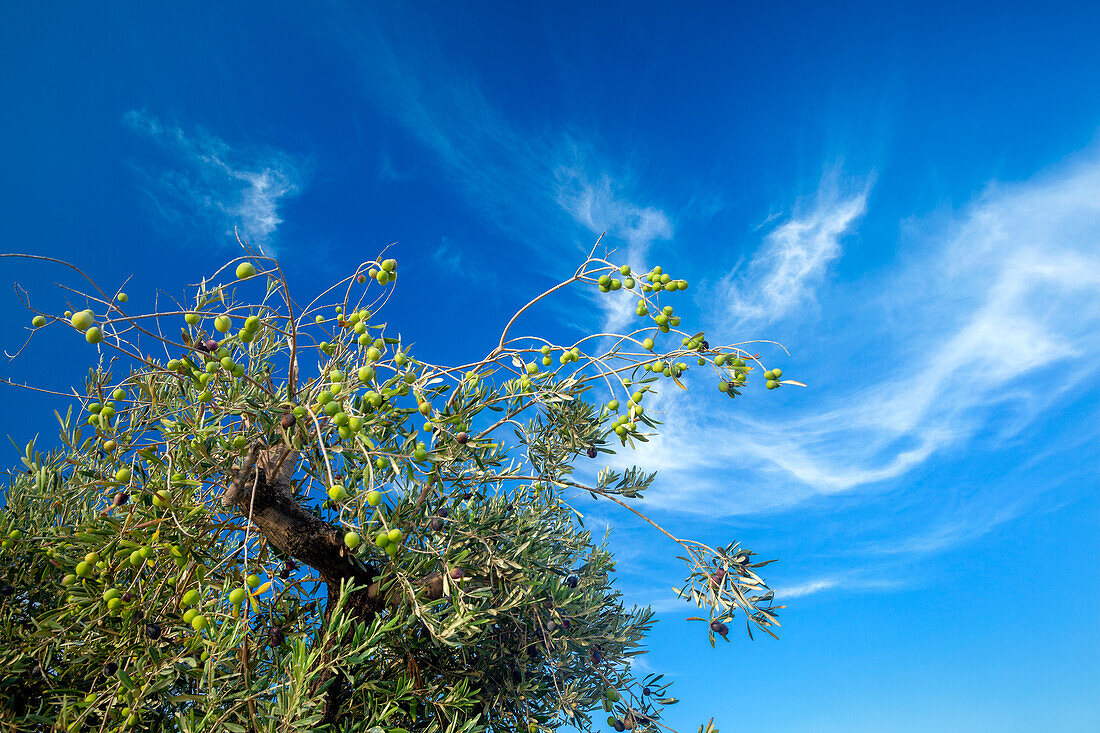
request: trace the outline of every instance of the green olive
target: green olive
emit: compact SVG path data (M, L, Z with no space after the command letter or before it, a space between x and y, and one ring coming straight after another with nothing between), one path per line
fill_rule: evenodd
M73 314L70 320L71 325L79 330L87 330L94 322L94 316L91 310L85 310Z

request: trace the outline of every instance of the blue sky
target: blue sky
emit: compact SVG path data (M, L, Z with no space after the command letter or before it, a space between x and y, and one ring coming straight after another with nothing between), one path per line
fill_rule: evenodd
M762 346L767 362L808 384L729 403L701 379L689 397L662 400L667 433L629 461L662 471L646 508L676 531L718 544L737 539L776 562L766 575L787 602L780 642L738 635L714 652L668 589L680 580L673 551L601 504L589 507L591 522L614 524L623 590L662 613L644 665L675 676L682 701L668 723L684 732L712 714L723 729L753 722L777 731L1079 731L1100 729L1099 450L1100 278L1100 55L1095 48L1100 12L1092 3L636 3L326 4L134 4L0 7L2 249L69 258L112 287L128 276L132 305L150 307L155 287L175 294L234 254L233 226L280 257L298 291L313 292L393 241L404 276L388 308L424 358L457 363L482 356L510 313L543 286L571 273L600 231L636 269L659 264L695 283L681 302L686 315L725 342L771 338L787 347ZM60 337L37 340L0 375L64 390L90 366L91 353ZM582 330L622 324L622 304L575 291L532 316L527 332L568 338ZM56 428L40 397L5 387L6 431L19 443ZM36 304L54 308L56 268L0 262L3 287L21 281ZM0 315L0 339L10 352L23 343L27 319L10 288Z

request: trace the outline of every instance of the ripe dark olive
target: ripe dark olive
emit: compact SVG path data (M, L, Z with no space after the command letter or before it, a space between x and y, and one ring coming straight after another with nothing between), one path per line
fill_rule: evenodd
M429 528L433 531L441 531L444 527L444 523L442 519L437 517L432 519L429 523Z
M271 629L269 636L271 645L277 647L281 646L284 640L284 633L281 627L277 626Z
M594 458L597 456L598 452L595 447L589 447L587 450L587 454L589 458Z
M127 503L129 496L127 492L119 492L114 495L113 500L113 505L117 507L117 506L121 506Z
M708 341L704 339L701 344L703 350L705 351L710 349L709 343Z
M103 670L104 676L110 676L114 675L118 671L118 666L116 662L110 661L105 664Z
M464 569L460 567L452 569L450 573L450 577L457 580L463 578L465 575Z
M710 627L712 631L724 637L728 634L728 627L722 622L718 620L714 620L710 623Z
M296 423L296 418L293 413L287 413L283 415L281 423L283 428L288 430L293 427Z
M449 515L449 510L444 507L439 510L435 515L442 518L447 518Z
M219 346L218 342L212 339L205 341L204 347L207 352L213 353L217 351Z
M625 726L622 721L616 720L614 727L615 731L621 732L625 730Z
M648 696L652 693L648 687L644 687L642 691L643 696Z
M712 589L718 590L722 586L726 572L724 569L720 569L712 575L710 581Z
M160 638L162 631L159 625L151 623L145 626L145 634L149 639L154 640Z
M578 584L579 580L578 576L572 574L567 576L565 580L565 585L570 588L576 588Z
M469 492L468 490L463 492L462 497L464 499L469 499L472 495L470 491Z
M456 434L456 439L458 443L463 445L467 443L469 438L468 434L464 431Z
M0 595L9 596L14 592L14 588L9 584L5 584L0 587Z

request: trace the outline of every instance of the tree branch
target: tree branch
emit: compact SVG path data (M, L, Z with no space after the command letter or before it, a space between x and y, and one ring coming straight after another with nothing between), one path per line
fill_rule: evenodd
M342 582L349 581L362 587L349 597L349 610L364 623L371 623L376 613L414 600L406 587L382 588L390 579L376 579L376 569L357 561L347 549L340 529L307 511L294 497L293 476L297 468L297 452L280 447L268 448L253 446L223 493L222 504L234 506L248 517L271 545L283 553L316 570L326 584L328 592L324 616L325 628L338 600ZM334 672L323 677L318 687L328 684L322 726L335 724L345 695L346 679L342 673ZM431 601L442 597L444 582L441 572L435 572L418 581L416 594ZM333 648L325 649L323 659L332 654ZM338 641L330 640L329 645L339 645Z

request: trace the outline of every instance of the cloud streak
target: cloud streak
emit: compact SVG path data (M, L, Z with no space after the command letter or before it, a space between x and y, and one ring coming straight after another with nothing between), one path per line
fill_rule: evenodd
M842 255L841 239L850 233L865 212L873 177L857 182L842 182L838 168L826 173L812 202L800 202L793 215L766 235L761 246L745 268L736 268L721 279L715 291L720 294L727 321L734 323L768 323L813 304L815 288L822 283L831 264Z
M900 267L855 297L838 286L824 288L838 305L822 325L830 354L843 354L843 364L858 364L866 379L832 382L828 366L817 374L822 407L799 412L771 411L767 420L751 403L731 414L706 402L669 401L665 433L640 451L640 463L676 471L682 479L662 493L662 505L687 513L746 514L790 508L812 498L866 488L893 486L927 466L934 455L962 461L976 435L983 435L980 450L994 451L1015 445L1021 431L1100 368L1100 154L1094 150L1073 163L1064 164L1018 184L992 184L958 214L912 227ZM769 237L759 256L742 274L746 292L768 292L790 272L813 272L836 257L835 239L865 208L864 194L842 200L836 213L817 212L809 218L816 225L792 227L781 237ZM896 545L909 552L932 551L969 539L1017 515L1027 503L1030 488L1017 484L992 495L973 495L974 505L993 501L991 512L959 512L963 518ZM815 232L809 258L775 255L789 250L792 232ZM713 437L702 447L688 437L701 431ZM790 261L819 263L811 267L788 267ZM813 278L793 278L804 285Z
M168 156L167 166L155 171L149 166L136 166L148 194L159 212L177 224L197 216L220 233L232 237L236 227L249 242L270 254L274 254L276 229L283 223L279 208L284 201L299 195L304 181L303 163L287 153L270 147L234 148L218 137L202 129L188 135L179 125L166 123L145 111L133 110L124 115L124 123L137 133L157 144Z
M377 30L353 34L349 41L352 48L370 50L357 55L362 64L366 92L421 145L430 152L443 175L477 213L548 264L573 267L588 252L598 236L606 231L605 243L621 249L616 256L640 267L651 243L672 237L672 217L659 207L641 202L630 174L619 171L599 153L597 144L562 131L550 131L517 125L487 99L476 80L456 69L432 48L420 48L418 54L394 52L394 42ZM395 163L385 156L388 171Z
M649 269L648 257L651 246L656 242L672 239L674 231L670 217L661 209L636 204L620 190L620 186L607 174L600 175L594 182L581 166L561 166L557 173L560 184L558 203L576 222L597 237L606 231L612 237L625 243L625 250L615 254L617 262L629 264L641 273ZM625 328L633 318L636 306L634 302L635 294L621 290L610 297L600 297L597 301L604 312L604 331L617 332Z

